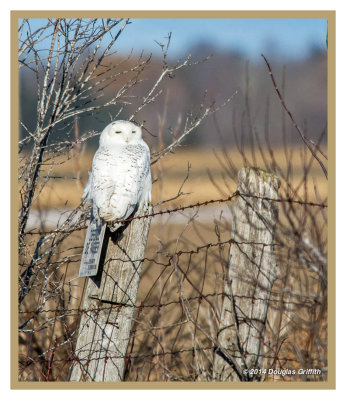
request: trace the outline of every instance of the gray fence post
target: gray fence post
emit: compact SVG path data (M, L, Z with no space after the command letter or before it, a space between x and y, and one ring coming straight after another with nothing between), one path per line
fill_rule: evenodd
M263 199L278 199L279 180L273 175L259 169L246 167L240 170L238 174L238 190L240 194L232 210L232 240L229 257L228 274L225 286L225 295L222 307L218 338L219 348L215 351L214 366L214 380L221 381L256 380L261 378L261 372L250 374L250 369L259 369L262 364L261 351L269 301L272 287L279 274L274 255L274 236L278 215L278 202Z
M142 260L144 256L151 218L151 217L132 220L124 230L118 230L112 234L107 228L98 276L89 279L85 293L79 332L75 352L75 358L71 367L70 381L119 381L123 379L126 350L128 345L142 267ZM138 210L135 216L152 213L152 206Z

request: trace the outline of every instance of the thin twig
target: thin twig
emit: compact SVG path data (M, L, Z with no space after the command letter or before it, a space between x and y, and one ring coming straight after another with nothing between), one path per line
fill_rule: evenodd
M326 168L314 149L312 147L313 145L321 155L326 159L328 159L326 154L322 151L316 143L306 136L302 130L296 122L292 114L286 105L278 87L275 80L271 67L268 61L265 56L261 54L266 64L275 90L279 98L281 104L284 109L290 118L293 126L298 132L303 141L310 151L313 157L317 160L321 167L323 171L326 178L328 179L328 173Z

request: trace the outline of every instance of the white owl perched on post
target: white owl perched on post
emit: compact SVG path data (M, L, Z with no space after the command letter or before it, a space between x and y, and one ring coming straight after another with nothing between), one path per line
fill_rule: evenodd
M151 201L151 191L152 185L150 169L150 151L148 145L143 141L141 127L131 122L119 120L109 124L101 133L99 147L94 156L92 166L92 171L89 175L89 179L84 191L83 197L88 204L92 205L92 213L84 248L80 272L80 276L89 276L94 275L95 265L90 261L94 261L90 252L98 246L99 253L102 244L105 227L107 222L112 222L111 231L118 229L123 224L116 221L127 219L137 209Z
M151 189L152 185L150 169L150 153L149 148L142 138L142 131L140 127L129 121L115 121L107 126L101 134L99 147L94 157L92 165L92 171L89 175L89 181L85 188L83 196L89 204L93 205L94 217L99 217L108 222L125 219L129 217L134 211L136 207L151 201Z

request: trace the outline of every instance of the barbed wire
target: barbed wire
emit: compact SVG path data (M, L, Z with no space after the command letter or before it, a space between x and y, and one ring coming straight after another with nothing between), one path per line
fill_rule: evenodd
M208 298L221 298L228 295L223 291L215 291L166 301L156 300L140 303L136 305L118 304L108 304L99 299L99 306L82 309L81 307L69 308L56 307L47 309L18 311L21 318L32 324L29 329L20 330L20 337L25 341L30 337L35 338L43 335L40 350L32 354L25 350L19 354L19 366L20 374L37 374L48 377L47 369L51 370L51 380L63 379L68 370L67 366L85 362L84 358L79 359L73 344L78 330L66 321L71 318L75 323L84 313L96 313L111 310L116 310L128 306L136 310L137 315L133 320L145 325L152 310L182 304L182 302L196 302L190 305L195 307ZM107 360L122 358L129 364L127 371L132 377L136 375L136 369L150 368L161 362L160 358L168 357L166 370L171 371L172 379L177 379L177 374L173 368L176 363L185 363L196 359L199 355L208 358L207 353L211 358L217 349L213 341L208 340L206 345L202 345L197 338L195 343L190 346L180 340L178 345L184 347L176 349L174 342L159 344L149 335L167 335L170 329L177 329L175 326L189 324L194 330L194 321L174 319L173 323L168 321L162 325L155 324L154 328L149 324L148 328L133 328L132 337L134 341L137 335L148 335L149 340L154 340L152 344L143 347L132 349L125 355L119 355L110 353L102 354L90 353L87 359L88 362ZM283 300L279 293L271 293L276 295L270 299L272 309L284 309L295 308L312 310L317 300L316 293L312 294L308 300L303 303L292 294ZM287 363L300 363L299 357L276 349L272 343L266 341L263 346L271 348L260 356L269 364L276 362L283 365ZM207 243L194 249L177 251L172 254L159 254L168 257L198 254L202 249L207 251L211 247L224 246L235 241L230 240ZM43 337L48 337L53 329L54 333L54 340L44 346ZM151 258L146 257L147 262L154 262L167 267L169 263L163 263ZM266 300L256 296L248 296L253 301L261 301ZM240 355L234 354L234 359L241 359ZM150 310L141 314L142 310ZM47 314L53 314L46 318Z
M117 304L110 301L91 297L91 299L97 300L103 303L110 304L110 306L101 306L84 309L80 308L62 309L57 308L37 311L38 310L32 310L18 311L19 314L24 314L29 317L41 314L56 313L65 313L65 315L78 315L84 313L109 310L114 310L115 308L130 307L136 310L140 310L148 308L162 308L177 304L181 304L182 300L174 300L164 303L159 302L151 304L144 304L134 305L121 303ZM230 295L224 292L220 292L218 293L207 293L202 295L187 297L183 300L188 302L195 301L199 301L211 297L219 297L228 296ZM280 303L290 305L302 306L302 303L291 300L272 299L269 301L272 303ZM241 296L234 296L235 298L248 299L255 301L265 301L265 298L254 296L247 296L243 295ZM311 302L319 304L322 299L316 298L316 295L311 295Z
M232 201L235 197L241 197L252 198L267 201L279 203L283 203L296 204L298 205L315 207L326 208L329 206L324 203L320 203L310 202L288 198L277 199L249 194L247 193L241 193L237 190L231 195L226 198L214 199L209 200L202 202L197 202L193 204L178 207L171 209L162 210L143 215L133 216L126 219L122 219L117 221L119 223L127 223L136 220L144 219L173 213L199 207L207 206L211 204L228 202ZM87 225L70 229L65 230L61 230L57 229L52 231L29 231L24 233L27 235L43 235L55 233L64 233L62 234L72 233L76 231L87 229Z

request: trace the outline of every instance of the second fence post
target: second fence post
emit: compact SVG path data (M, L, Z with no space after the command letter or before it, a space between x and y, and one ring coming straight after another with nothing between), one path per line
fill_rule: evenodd
M219 348L216 350L213 371L215 380L222 381L256 380L261 378L261 374L251 374L251 369L259 369L262 364L262 350L263 338L270 296L272 287L279 274L274 255L274 237L278 216L278 198L279 180L275 176L257 168L245 167L238 172L238 189L239 195L232 210L232 240L229 257L229 263L224 291L225 295L222 307L218 337Z
M122 230L115 231L113 234L107 229L104 242L98 275L94 278L89 278L85 293L79 332L70 377L70 381L95 381L99 382L110 381L122 381L124 373L125 357L130 335L142 266L142 261L144 256L151 218L151 217L134 219ZM150 206L146 209L138 210L135 216L152 213L152 207Z

